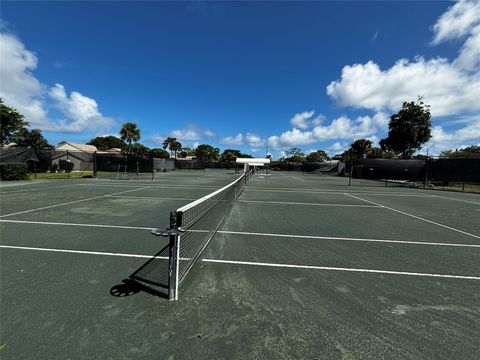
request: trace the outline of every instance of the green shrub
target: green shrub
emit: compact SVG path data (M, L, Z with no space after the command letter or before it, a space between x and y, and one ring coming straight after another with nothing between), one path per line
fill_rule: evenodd
M26 180L30 179L30 173L26 164L16 164L14 165L0 165L0 179L3 180L7 181L22 180Z

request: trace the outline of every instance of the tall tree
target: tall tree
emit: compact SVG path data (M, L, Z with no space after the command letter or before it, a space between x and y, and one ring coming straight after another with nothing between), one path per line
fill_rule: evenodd
M122 148L125 146L125 142L119 138L115 136L110 135L110 136L101 137L101 136L95 138L89 141L87 144L96 146L98 150L100 150L104 151L113 148Z
M309 153L306 157L305 160L311 162L321 162L329 160L330 158L327 153L323 150L317 150L317 151Z
M178 155L182 158L184 158L188 156L195 156L195 151L192 149L188 147L182 147Z
M350 152L352 157L355 158L363 158L365 157L371 152L372 148L372 141L365 139L358 139L360 140L355 140L350 146Z
M153 158L163 158L167 159L171 157L170 156L168 152L165 149L155 148L150 151L150 156Z
M473 145L468 147L453 150L449 150L443 151L440 154L441 157L465 157L475 155L476 157L480 156L480 146Z
M17 146L24 147L30 147L38 149L53 149L54 147L48 143L48 142L43 136L40 129L35 129L29 130L26 128L21 128L16 134L13 139Z
M24 116L14 109L5 105L2 99L0 97L0 145L5 145L13 141L18 132L24 128L30 124L24 120Z
M144 157L147 155L149 155L151 150L147 147L142 144L138 143L134 143L136 144L131 145L131 149L133 154L138 157Z
M136 143L140 139L141 135L141 131L135 123L128 122L124 124L123 124L121 129L120 132L121 138L122 140L127 142L128 146L127 147L127 153L130 154L132 153L132 141Z
M177 156L177 151L180 151L182 149L182 145L179 141L175 141L170 144L170 148L173 152L174 154L174 158L178 157Z
M250 155L241 153L239 150L231 149L225 149L222 154L220 160L221 161L232 162L236 161L237 158L253 158Z
M176 153L182 149L182 144L174 137L167 137L163 142L163 149L169 149L171 154L174 157L176 157Z
M200 146L199 144L195 150L195 154L198 159L202 159L208 161L217 161L219 157L220 150L217 148L215 148L210 145L206 144L201 144Z
M381 140L380 143L382 150L389 151L399 154L404 158L409 158L425 143L431 138L431 119L430 106L425 104L420 96L416 102L404 102L399 112L391 116L389 124L389 130L387 138Z
M289 157L285 158L284 161L296 163L297 162L301 162L305 161L305 156L304 152L301 149L294 147L287 151L287 155L289 155Z

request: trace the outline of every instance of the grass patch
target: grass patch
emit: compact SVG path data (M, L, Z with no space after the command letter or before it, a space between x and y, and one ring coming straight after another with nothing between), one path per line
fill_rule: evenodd
M78 178L93 177L93 171L85 171L83 172L73 172L67 173L63 172L59 173L40 173L32 174L30 175L30 179L71 179Z

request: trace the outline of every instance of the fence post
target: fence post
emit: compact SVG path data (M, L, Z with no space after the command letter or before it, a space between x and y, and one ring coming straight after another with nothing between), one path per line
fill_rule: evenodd
M427 187L428 171L428 154L427 157L425 159L425 176L423 178L423 188L425 189Z
M93 155L93 175L96 179L97 175L97 151L95 151Z
M350 164L349 175L349 179L348 186L351 186L352 175L353 171L353 160L350 154Z
M465 190L465 186L466 172L466 168L468 156L465 156L463 164L462 175L462 192L466 191Z
M66 151L66 158L67 158L66 162L66 166L67 178L70 178L69 173L70 175L69 166L70 168L69 161L69 153L67 149Z

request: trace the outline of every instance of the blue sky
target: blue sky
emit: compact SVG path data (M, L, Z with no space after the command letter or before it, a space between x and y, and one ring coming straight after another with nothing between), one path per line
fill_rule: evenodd
M421 94L432 107L434 130L432 140L425 147L435 154L442 150L480 143L480 1L464 0L457 2L176 2L1 2L1 97L26 115L32 126L41 128L51 143L66 140L84 142L98 135L117 134L122 122L136 122L142 131L141 142L150 147L158 147L166 136L175 136L187 147L206 142L221 148L236 148L255 155L265 155L265 143L276 158L289 147L297 146L306 151L324 149L333 154L343 151L354 139L364 137L376 142L386 135L389 116L398 110L402 102L413 100Z

